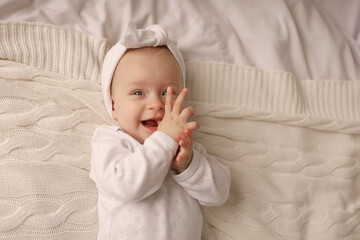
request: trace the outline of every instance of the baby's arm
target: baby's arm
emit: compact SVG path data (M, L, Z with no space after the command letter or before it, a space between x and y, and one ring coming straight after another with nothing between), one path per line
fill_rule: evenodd
M168 87L165 105L165 115L157 130L165 133L179 143L180 147L179 151L172 165L173 170L183 174L173 175L174 180L183 187L188 194L199 201L203 205L210 206L223 204L227 199L229 193L230 183L230 175L229 168L220 163L212 156L208 155L204 147L199 144L194 144L191 131L199 128L199 123L195 122L188 122L188 118L194 113L193 107L182 108L188 90L184 89L179 95L174 104L172 89Z
M160 132L156 132L145 140L142 146L135 147L122 131L118 132L108 127L99 127L95 132L93 138L91 166L90 176L96 183L98 190L109 197L116 198L124 202L135 202L143 199L157 191L161 186L165 177L168 173L172 160L176 153L178 145L175 141L165 134Z
M200 204L206 206L211 206L222 205L228 198L230 187L230 172L228 167L218 162L214 156L208 155L204 147L195 141L192 161L188 169L181 174L177 175L173 175L174 180L180 185L181 185L188 194L199 201Z

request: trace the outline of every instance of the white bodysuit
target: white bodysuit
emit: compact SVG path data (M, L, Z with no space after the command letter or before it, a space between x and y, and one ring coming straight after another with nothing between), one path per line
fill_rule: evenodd
M156 131L141 144L116 126L101 126L96 129L92 141L92 152L90 176L95 182L98 189L99 239L103 240L107 239L118 240L131 239L150 240L200 240L202 230L202 217L200 205L207 206L221 205L225 202L229 193L230 177L229 168L221 164L213 157L207 154L205 148L198 143L194 143L193 159L188 168L182 174L176 175L170 172L170 167L179 145L170 137L162 132Z

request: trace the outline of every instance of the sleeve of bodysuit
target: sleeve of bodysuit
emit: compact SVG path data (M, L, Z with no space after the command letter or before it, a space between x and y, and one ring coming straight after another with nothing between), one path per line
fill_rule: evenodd
M126 133L120 132L116 132L107 128L97 128L93 136L92 145L91 167L90 176L95 182L99 191L103 194L117 198L124 202L133 202L140 201L157 191L162 184L165 177L169 170L170 165L178 146L174 140L165 134L159 131L155 132L145 140L144 144L133 148L127 137L121 137Z
M230 186L230 172L228 167L218 162L214 156L208 155L204 147L198 143L194 143L193 157L192 161L187 170L178 175L173 175L174 180L183 187L186 192L194 198L198 200L201 205L206 206L211 206L222 205L228 198Z

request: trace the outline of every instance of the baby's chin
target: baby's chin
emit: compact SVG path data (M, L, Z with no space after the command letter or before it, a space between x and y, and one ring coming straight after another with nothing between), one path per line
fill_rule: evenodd
M145 132L147 133L142 133L141 136L136 137L138 138L135 138L139 143L144 144L145 140L153 134L153 132Z
M119 124L120 129L127 134L133 138L140 143L143 144L147 138L151 136L157 129L153 129L145 128L145 127L141 125L140 128L135 129L133 128L128 129L125 127L123 127Z

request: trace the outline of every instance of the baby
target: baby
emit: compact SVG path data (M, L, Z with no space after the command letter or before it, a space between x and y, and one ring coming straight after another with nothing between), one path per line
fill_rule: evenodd
M182 108L188 90L184 88L185 82L185 68L182 56L173 41L169 40L166 31L156 24L145 29L137 29L134 23L130 23L119 42L106 54L101 78L105 104L108 112L117 123L117 126L99 126L94 133L92 143L92 153L90 177L94 180L98 189L99 239L182 240L200 239L202 230L202 217L200 206L213 206L222 204L228 199L230 180L229 169L207 153L203 146L193 141L192 131L200 127L198 122L189 122L189 117L194 114L194 109L190 107Z

